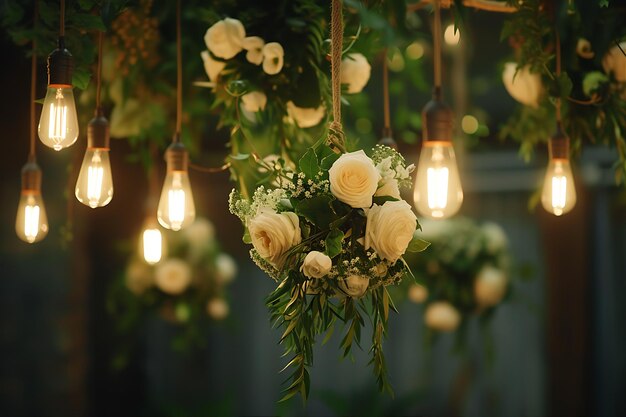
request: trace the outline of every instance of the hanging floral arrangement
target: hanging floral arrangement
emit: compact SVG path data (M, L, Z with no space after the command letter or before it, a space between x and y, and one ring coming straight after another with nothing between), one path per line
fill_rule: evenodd
M413 283L405 287L408 299L415 303L424 304L424 321L427 327L435 331L444 332L455 331L469 317L477 315L487 317L502 303L509 291L510 259L507 236L500 226L491 222L480 224L469 218L459 217L443 221L422 221L423 237L431 242L430 249L418 257L407 259L421 284Z
M184 350L194 346L201 346L204 341L202 325L210 321L218 322L224 320L229 314L226 288L233 280L237 273L237 267L233 259L221 250L217 241L212 223L203 218L198 218L190 226L179 232L164 232L164 239L167 243L163 259L153 265L147 264L137 253L131 257L122 278L110 290L108 306L111 314L116 316L119 333L128 336L132 335L143 320L155 314L163 320L181 327L181 331L173 343L173 347ZM117 362L124 363L127 358L121 355Z

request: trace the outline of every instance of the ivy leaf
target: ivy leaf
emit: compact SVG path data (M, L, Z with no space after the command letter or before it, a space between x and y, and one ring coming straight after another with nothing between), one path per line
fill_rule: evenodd
M322 170L326 171L330 169L340 156L339 154L333 153L332 154L323 158L321 162L321 166Z
M296 214L304 217L320 228L323 229L327 228L334 220L337 220L337 216L330 206L335 197L328 195L319 195L314 197L297 202L294 206Z
M593 93L599 90L603 84L608 83L609 79L604 73L597 71L592 71L585 76L582 84L584 92L586 96L591 97Z
M406 250L408 252L421 252L428 248L430 246L430 242L425 241L419 238L418 235L418 231L414 232L412 240L410 241L408 246Z
M299 167L300 171L304 173L308 178L313 178L316 176L320 169L315 151L310 147L300 160L299 163Z
M329 257L332 258L336 256L341 253L342 247L342 241L344 236L343 232L337 229L332 229L328 234L325 240L326 248L326 252Z
M73 86L81 90L85 90L88 86L90 81L91 76L90 72L83 68L76 68L73 73L72 82Z

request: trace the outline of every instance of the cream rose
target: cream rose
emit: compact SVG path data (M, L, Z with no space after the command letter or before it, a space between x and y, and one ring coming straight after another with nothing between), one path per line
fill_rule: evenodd
M222 253L217 256L215 261L216 269L216 278L219 283L223 284L231 282L235 277L237 273L237 266L235 262L231 256Z
M341 64L341 83L347 85L347 90L345 91L349 94L353 94L361 92L369 80L371 72L371 67L365 56L359 53L352 53L346 55Z
M169 294L174 295L180 294L185 291L191 282L191 271L187 263L179 259L168 259L157 266L155 270L155 285L162 291Z
M363 296L367 290L369 283L369 278L359 275L350 275L344 279L339 278L339 287L349 296L353 298L359 298Z
M284 61L284 49L279 43L275 42L271 42L264 45L262 50L263 56L263 71L270 75L274 75L279 73L282 69Z
M417 219L410 206L405 200L398 201L387 201L381 206L375 204L371 209L367 211L367 219L364 244L365 249L373 248L382 259L386 259L391 262L397 261L405 252L408 245L412 238L417 226Z
M213 224L208 220L204 218L199 217L190 225L182 231L183 235L188 241L192 246L206 246L209 242L213 240L215 236L215 230Z
M334 162L329 171L330 189L332 194L339 200L349 205L354 208L369 208L372 204L372 198L376 192L380 178L380 174L376 169L371 159L367 156L363 150L359 151L343 154Z
M489 265L487 265L480 270L474 281L474 293L477 304L483 307L491 307L500 303L506 293L507 287L507 279L505 273L501 270Z
M514 99L523 104L533 107L537 107L539 102L540 97L542 90L541 76L537 73L531 73L528 66L517 69L517 63L513 62L507 62L505 66L502 77L503 82L507 91Z
M251 63L258 66L262 63L264 58L263 53L263 48L265 44L264 40L261 37L254 36L243 38L242 47L247 51L246 55L246 59Z
M261 210L258 214L248 222L248 228L252 243L258 254L279 269L285 261L285 252L301 242L301 233L298 216L293 212L278 213L266 208Z
M307 128L315 126L319 124L323 118L326 112L326 108L322 105L316 108L305 108L297 107L292 101L288 101L286 107L287 105L287 111L289 118L295 122L298 127L303 128Z
M424 319L427 326L435 330L447 332L453 331L458 327L461 318L459 313L449 302L443 301L437 301L437 302L430 303L426 309Z
M206 307L207 314L214 320L222 320L228 316L229 312L229 307L225 300L218 298L213 298L208 301Z
M318 251L312 251L307 254L304 260L300 270L306 276L310 278L321 278L329 273L332 266L332 261L330 257L323 253Z
M508 242L507 237L504 231L498 224L492 222L488 222L482 225L482 232L485 237L486 243L486 249L489 254L494 254L503 249L507 246Z
M401 199L398 182L395 178L389 178L391 179L382 180L382 185L376 190L375 196L389 196L397 199Z
M419 284L412 284L409 288L408 294L408 298L413 302L417 304L420 304L427 300L428 296L428 292L427 288Z
M244 26L238 19L227 18L217 22L207 30L204 39L207 47L216 57L226 59L231 59L243 49L243 41L246 35Z
M128 289L135 295L142 295L148 288L152 286L154 280L152 274L151 267L139 260L134 260L127 266L125 277L125 283Z
M205 71L211 82L216 82L219 75L224 68L227 63L213 59L208 51L201 51L201 57L203 61Z
M626 50L626 42L622 42L618 45L622 48L621 49L616 45L611 48L602 59L602 65L604 70L607 74L613 72L616 80L620 82L626 82L626 57L623 53L622 50Z

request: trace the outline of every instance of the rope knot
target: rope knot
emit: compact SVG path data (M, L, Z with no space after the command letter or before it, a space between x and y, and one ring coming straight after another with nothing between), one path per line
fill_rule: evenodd
M336 153L346 153L345 140L345 135L343 131L341 122L334 120L330 123L329 127L327 143Z

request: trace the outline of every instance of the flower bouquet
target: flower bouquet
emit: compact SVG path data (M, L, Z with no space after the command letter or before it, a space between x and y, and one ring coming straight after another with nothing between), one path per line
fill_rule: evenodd
M266 300L273 322L284 329L280 341L285 345L285 354L292 356L285 369L295 367L284 400L298 393L307 398L310 379L308 369L313 363L313 345L319 335L326 334L326 341L330 337L337 321L345 323L345 334L341 343L344 356L349 354L354 343L360 344L361 329L365 323L364 316L369 316L373 327L371 359L380 390L391 390L387 378L382 344L390 309L395 309L385 286L399 283L404 277L413 275L402 257L408 251L423 251L429 244L418 237L419 223L409 204L400 198L400 188L410 187L412 166L407 166L403 157L390 147L377 145L369 157L363 150L338 155L327 144L318 144L307 151L299 161L297 170L278 164L263 166L273 175L277 188L258 187L249 201L234 189L230 196L230 211L241 219L245 227L244 241L252 244L251 257L256 264L279 284Z
M225 319L229 313L229 306L226 300L226 287L235 277L237 270L234 260L228 255L221 251L215 237L213 225L206 219L198 218L192 225L180 232L166 232L163 239L167 241L166 257L155 265L146 264L138 255L134 255L129 262L122 280L111 289L108 305L110 314L116 315L120 333L132 334L143 319L155 313L163 320L180 326L183 331L173 342L175 348L186 349L194 345L201 345L205 339L200 326L209 320L218 321Z
M510 260L506 235L499 225L489 222L481 225L468 218L459 217L445 221L423 221L423 236L431 242L431 248L422 256L408 260L417 276L425 285L411 284L407 290L408 298L417 304L425 303L425 323L430 329L443 332L456 330L467 315L478 313L485 318L501 303L508 291L508 275Z

